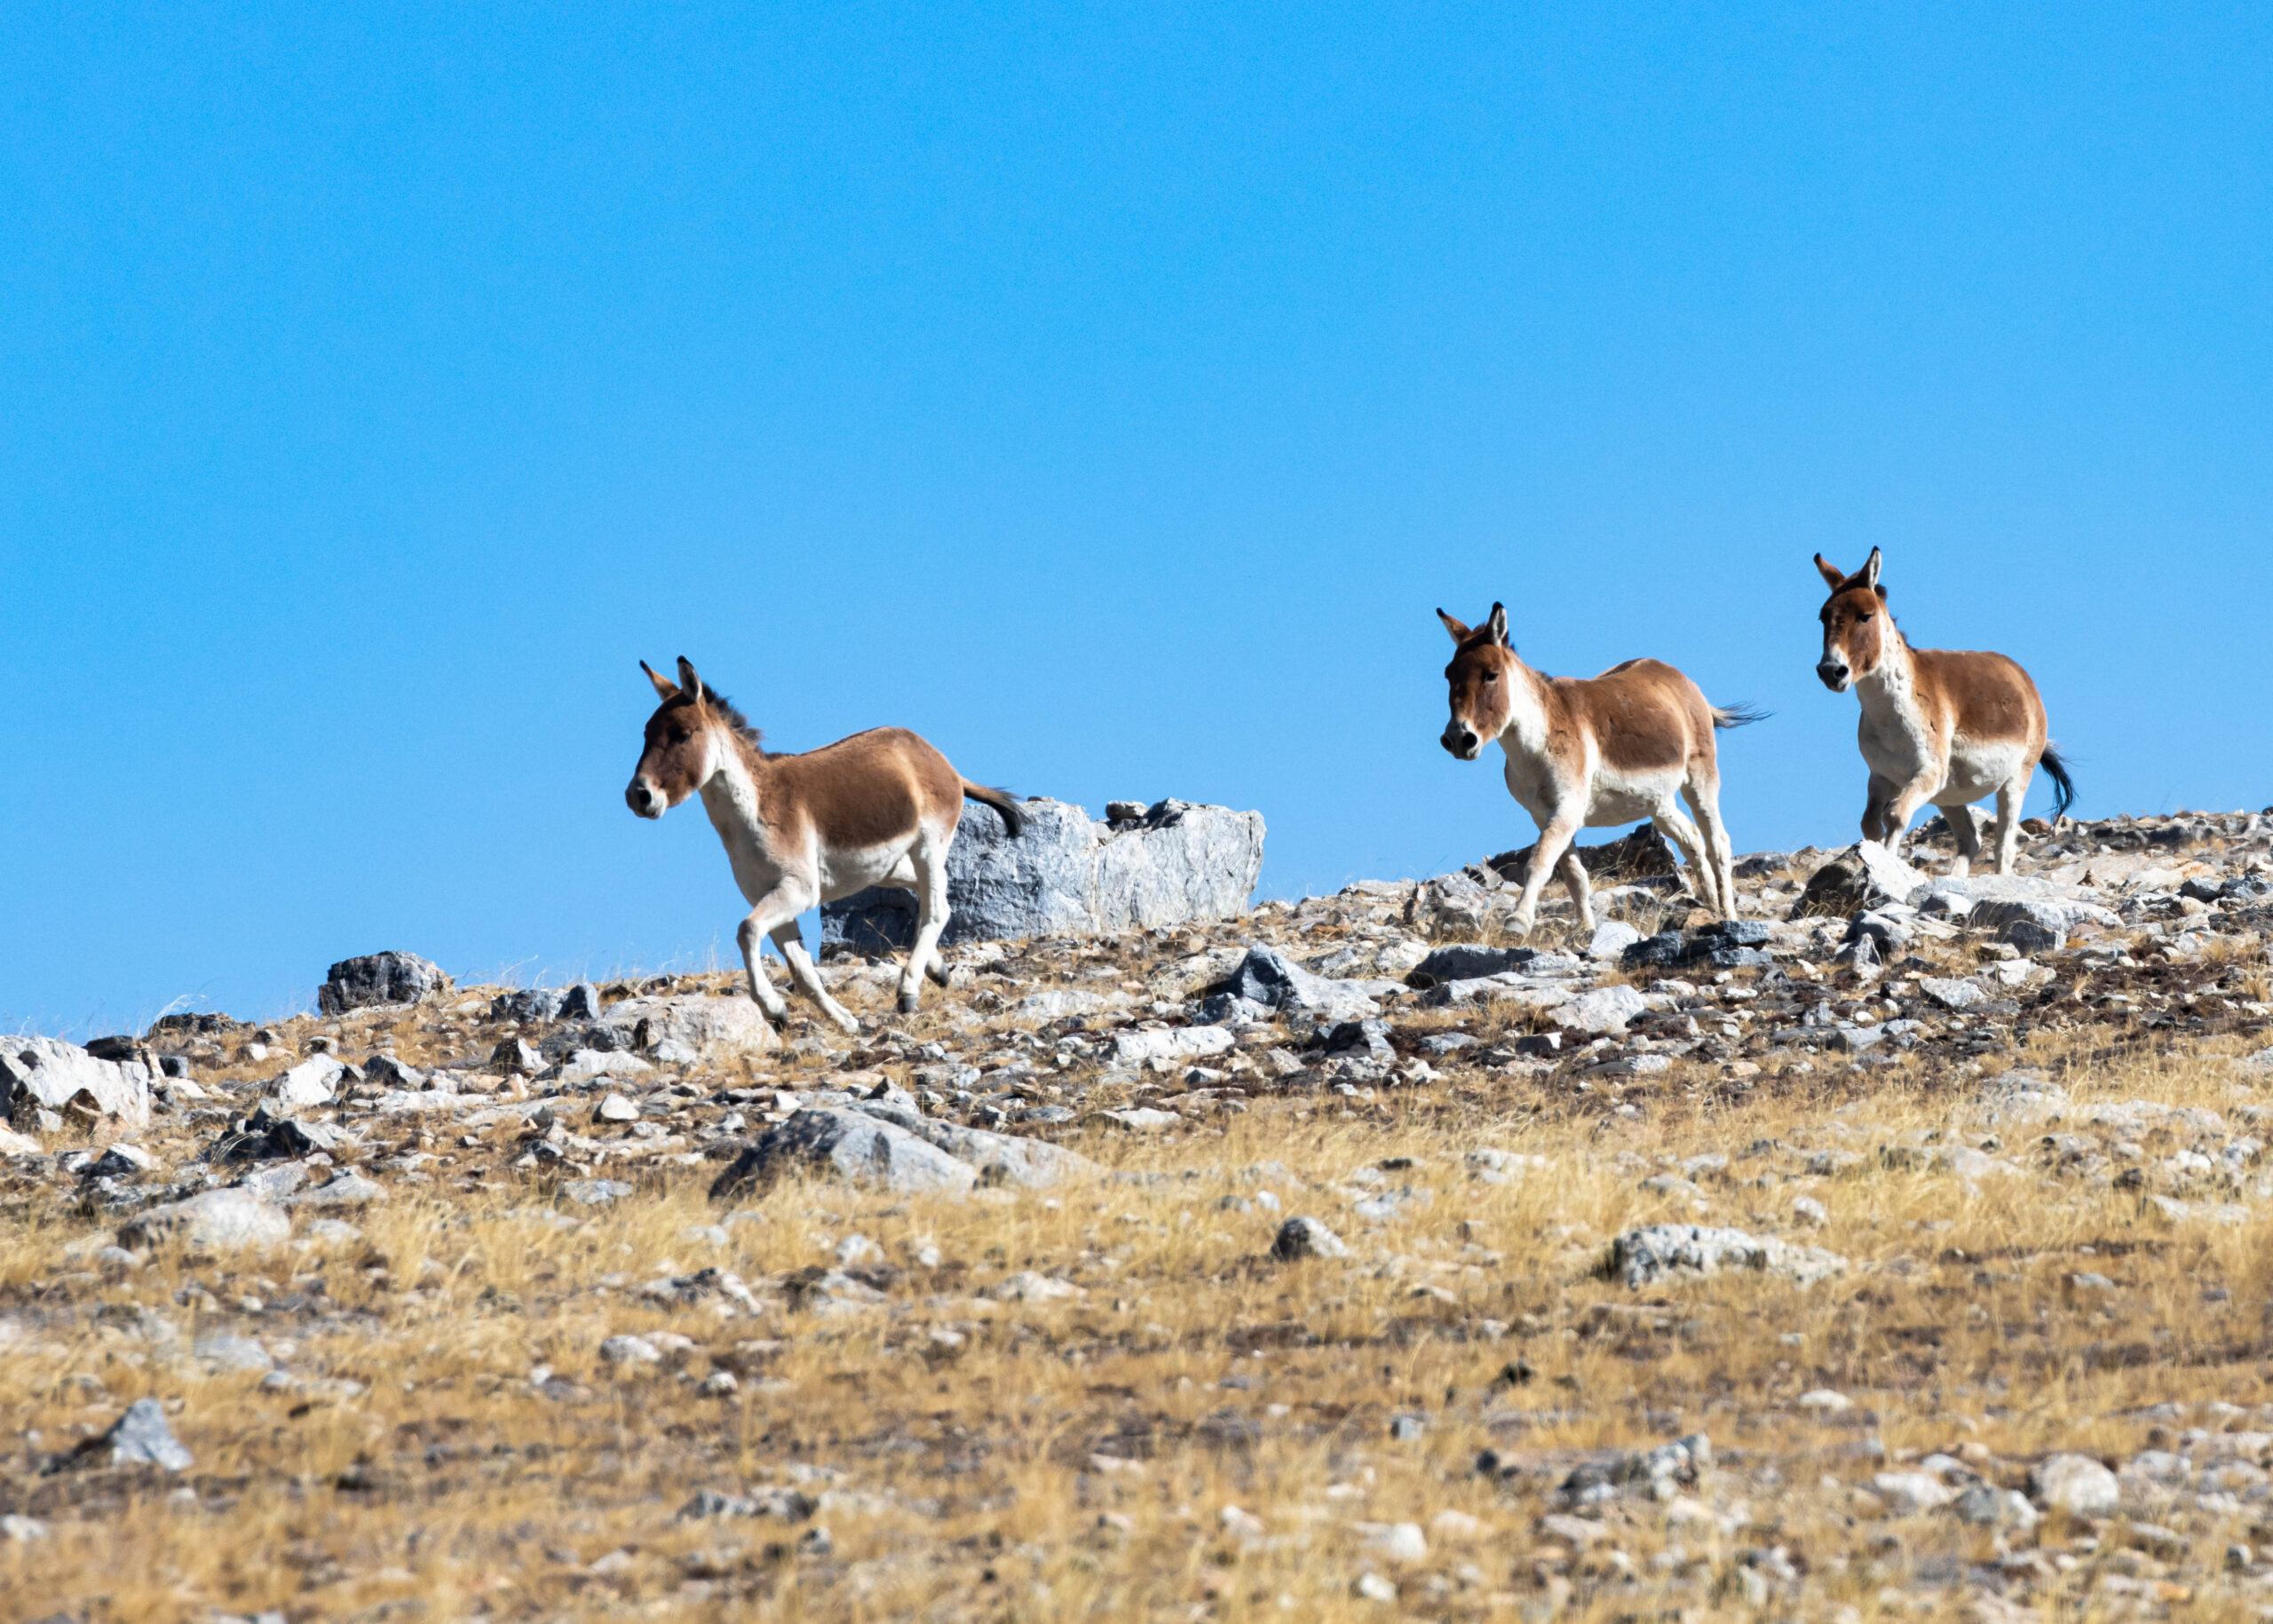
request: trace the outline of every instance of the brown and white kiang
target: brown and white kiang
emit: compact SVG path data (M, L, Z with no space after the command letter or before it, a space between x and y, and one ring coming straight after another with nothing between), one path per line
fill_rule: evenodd
M1970 805L1992 794L1996 796L1994 873L2010 873L2017 844L2023 802L2039 764L2056 784L2055 818L2065 814L2076 793L2065 764L2048 741L2047 716L2035 685L2022 666L2000 653L1913 648L1894 622L1881 581L1881 552L1874 547L1862 570L1848 575L1818 554L1813 560L1831 591L1821 611L1823 653L1817 674L1833 693L1853 689L1862 705L1857 742L1870 772L1861 833L1897 855L1912 816L1928 803L1942 809L1958 843L1952 875L1965 876L1981 847Z
M737 933L753 996L772 1020L786 1020L788 1008L759 963L763 940L771 936L797 984L844 1032L858 1032L860 1022L828 994L801 939L796 918L810 908L875 885L911 891L919 901L915 936L900 978L898 1005L903 1014L915 1010L923 976L947 982L937 942L948 919L946 861L966 797L994 808L1015 836L1022 823L1013 796L963 780L937 749L914 732L890 727L869 730L804 754L773 755L763 749L759 733L682 657L676 685L640 662L661 701L645 725L643 750L625 797L634 813L652 820L698 793L725 850L738 886L751 906Z
M1697 898L1712 913L1732 918L1735 897L1730 843L1719 812L1715 730L1746 725L1761 717L1746 707L1715 708L1689 677L1651 658L1628 661L1588 679L1549 677L1526 666L1510 645L1504 606L1495 602L1485 625L1477 630L1437 610L1457 648L1447 670L1451 717L1440 741L1458 759L1473 760L1494 740L1504 749L1509 793L1538 821L1540 832L1511 926L1521 934L1532 929L1540 892L1559 866L1585 931L1596 927L1588 877L1572 844L1580 828L1617 826L1648 818L1683 853ZM1676 800L1687 801L1696 822L1683 813Z

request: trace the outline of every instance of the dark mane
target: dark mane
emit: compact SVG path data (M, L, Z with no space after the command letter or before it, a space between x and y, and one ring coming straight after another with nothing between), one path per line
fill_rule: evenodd
M702 689L702 700L740 740L762 757L768 754L763 748L763 733L749 724L746 717L728 698L705 684Z

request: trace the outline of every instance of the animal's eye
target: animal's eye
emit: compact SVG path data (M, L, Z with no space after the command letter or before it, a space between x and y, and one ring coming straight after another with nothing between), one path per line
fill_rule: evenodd
M1496 671L1487 670L1483 675L1483 681L1488 684L1496 682L1499 675Z
M1867 622L1873 618L1873 614L1870 612L1863 612L1858 616L1858 623Z

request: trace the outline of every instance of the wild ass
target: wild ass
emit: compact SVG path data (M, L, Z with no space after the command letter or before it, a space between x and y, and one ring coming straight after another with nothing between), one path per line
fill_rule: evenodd
M1997 798L1994 873L2009 873L2016 849L2022 804L2039 762L2056 784L2055 817L2065 814L2075 796L2066 765L2048 742L2047 713L2033 682L2020 665L2002 654L1911 648L1886 608L1880 549L1873 549L1862 570L1849 576L1818 553L1813 561L1832 592L1819 614L1825 634L1818 676L1834 693L1854 688L1861 703L1858 745L1870 771L1861 833L1897 855L1911 818L1927 803L1944 809L1959 846L1951 874L1967 875L1980 843L1969 805L1993 792Z
M1486 743L1497 739L1506 755L1505 780L1511 796L1532 815L1540 828L1513 923L1519 933L1530 932L1540 891L1559 864L1585 931L1595 927L1588 877L1571 844L1580 828L1613 826L1648 817L1684 854L1698 898L1709 911L1733 918L1735 896L1730 842L1717 806L1718 776L1715 731L1759 720L1762 714L1743 707L1715 709L1683 673L1654 659L1629 660L1591 679L1550 678L1525 666L1509 645L1504 606L1496 602L1480 630L1437 610L1457 648L1447 669L1451 717L1440 742L1460 760L1476 760ZM1683 797L1697 815L1693 825L1675 803Z
M770 934L797 983L843 1030L857 1033L860 1023L828 994L803 943L796 919L808 908L874 885L907 889L919 899L918 929L899 982L898 1006L902 1014L916 1010L923 975L946 983L936 943L947 920L946 860L966 796L994 808L1015 836L1022 822L1011 795L962 779L938 749L913 732L897 728L871 729L803 755L772 755L761 749L761 734L681 656L677 685L640 662L661 701L645 725L644 749L625 797L634 813L653 820L698 792L727 853L738 886L752 907L737 931L752 995L772 1020L785 1020L788 1008L760 964L762 940Z

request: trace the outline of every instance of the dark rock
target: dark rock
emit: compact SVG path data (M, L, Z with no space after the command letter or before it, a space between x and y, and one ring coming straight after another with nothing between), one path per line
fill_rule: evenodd
M391 951L340 961L331 965L327 981L318 990L319 1010L326 1015L338 1015L359 1008L413 1003L453 986L453 979L431 962L412 954Z
M1316 1258L1342 1258L1350 1255L1347 1244L1327 1226L1315 1218L1301 1216L1287 1218L1278 1232L1271 1248L1271 1256L1282 1263Z
M1766 966L1773 962L1763 945L1770 939L1770 927L1762 921L1742 919L1719 922L1696 930L1664 932L1633 944L1625 950L1620 960L1626 969L1681 969L1707 966L1718 970Z
M1572 844L1591 879L1633 879L1658 875L1673 875L1679 873L1675 853L1653 824L1643 823L1617 840L1594 846ZM1535 844L1486 859L1484 867L1506 883L1519 884L1525 879Z

